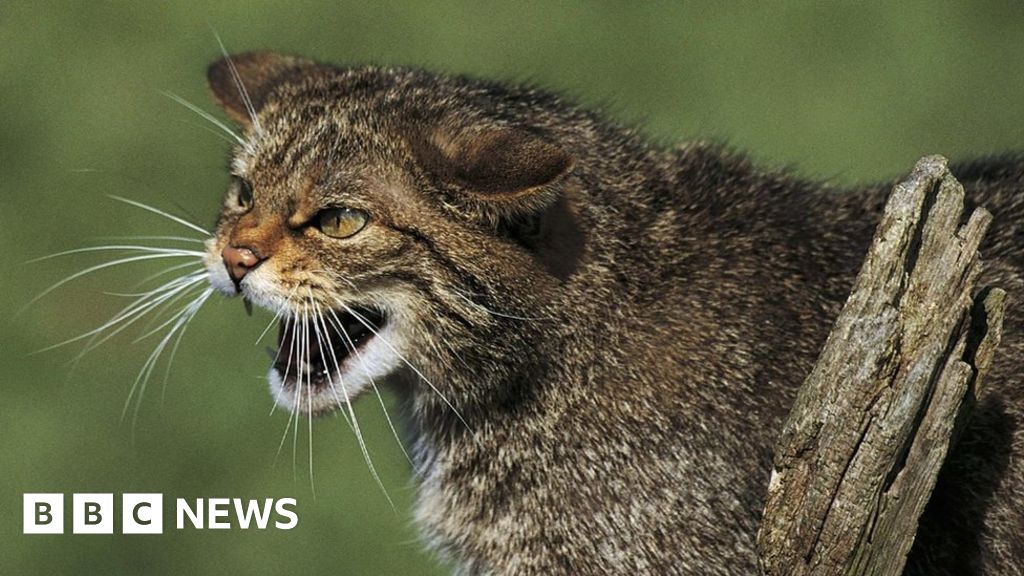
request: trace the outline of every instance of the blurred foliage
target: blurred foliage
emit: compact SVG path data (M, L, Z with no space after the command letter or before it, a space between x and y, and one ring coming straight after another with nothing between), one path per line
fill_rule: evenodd
M100 259L82 254L26 265L29 259L119 235L180 233L174 224L106 199L111 192L151 203L211 224L225 180L226 144L204 128L198 117L160 94L169 90L213 111L205 86L205 65L219 55L214 29L232 52L265 47L335 62L409 64L503 79L529 79L593 104L665 141L704 137L726 140L762 162L795 166L799 172L845 184L897 175L925 153L965 156L1019 147L1024 139L1024 5L1007 2L714 3L432 2L240 2L236 3L38 2L7 0L0 4L0 268L0 439L0 574L214 574L442 574L446 569L423 551L410 520L414 490L406 462L372 398L357 406L374 461L397 508L393 510L370 475L345 421L329 417L313 425L314 480L309 478L306 420L275 457L289 417L272 407L263 378L267 358L253 344L269 317L246 318L239 303L215 298L200 314L183 343L165 390L159 369L134 426L119 419L127 391L155 341L131 342L141 331L129 330L70 368L76 346L31 354L101 323L122 305L109 291L124 291L153 268L114 269L70 284L20 312L33 294ZM21 493L46 492L160 492L173 497L297 497L300 523L293 531L176 531L168 525L163 536L22 536Z

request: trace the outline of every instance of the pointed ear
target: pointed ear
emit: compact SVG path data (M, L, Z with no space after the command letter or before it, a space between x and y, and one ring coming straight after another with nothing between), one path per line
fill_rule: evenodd
M553 185L572 169L575 159L561 147L525 130L515 128L487 126L457 130L447 128L435 129L413 143L414 153L424 169L449 182L456 184L481 199L496 200L508 200L524 197Z
M211 64L207 70L207 75L209 86L219 104L234 121L247 127L251 124L253 115L264 105L271 91L286 79L316 66L313 61L267 52L250 52L224 57Z

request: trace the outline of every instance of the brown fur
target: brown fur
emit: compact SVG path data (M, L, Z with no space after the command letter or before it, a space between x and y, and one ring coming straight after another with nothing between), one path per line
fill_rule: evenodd
M755 536L776 434L802 378L808 373L860 266L890 184L845 191L759 167L721 147L697 142L670 149L654 146L634 132L538 90L405 69L335 68L263 52L233 57L257 113L262 132L253 125L224 59L210 67L211 88L231 116L245 127L250 149L236 149L234 163L252 183L256 207L243 215L226 203L214 251L231 241L255 245L277 273L283 294L300 284L327 308L335 296L357 304L368 295L399 300L409 359L434 387L403 366L389 380L402 396L420 490L416 516L429 543L466 573L565 574L645 573L755 574ZM968 430L947 463L916 543L907 572L934 574L1021 574L1024 554L1024 381L1017 368L1024 356L1023 293L1024 158L1013 156L953 167L974 201L997 216L983 253L988 265L983 283L1004 287L1012 298L1002 348ZM347 240L328 239L304 223L330 204L360 208L372 217L366 230Z

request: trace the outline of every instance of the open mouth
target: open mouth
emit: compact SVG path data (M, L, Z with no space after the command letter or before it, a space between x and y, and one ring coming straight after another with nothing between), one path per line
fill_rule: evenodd
M382 312L372 308L353 307L350 311L329 311L319 316L293 317L281 322L278 339L278 348L273 365L285 386L303 384L318 388L326 386L340 387L343 383L339 382L341 375L347 372L347 364L358 357L383 327L386 320Z

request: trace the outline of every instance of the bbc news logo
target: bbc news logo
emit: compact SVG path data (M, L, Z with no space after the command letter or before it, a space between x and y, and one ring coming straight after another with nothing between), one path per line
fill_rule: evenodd
M298 522L295 498L244 500L237 498L199 498L192 500L177 498L175 502L175 527L179 530L188 529L274 528L288 530L295 528ZM72 534L113 534L116 514L113 493L74 493L71 500ZM163 495L158 493L124 493L120 500L120 533L125 534L163 534ZM63 534L65 529L65 495L61 493L24 493L23 498L23 534Z

